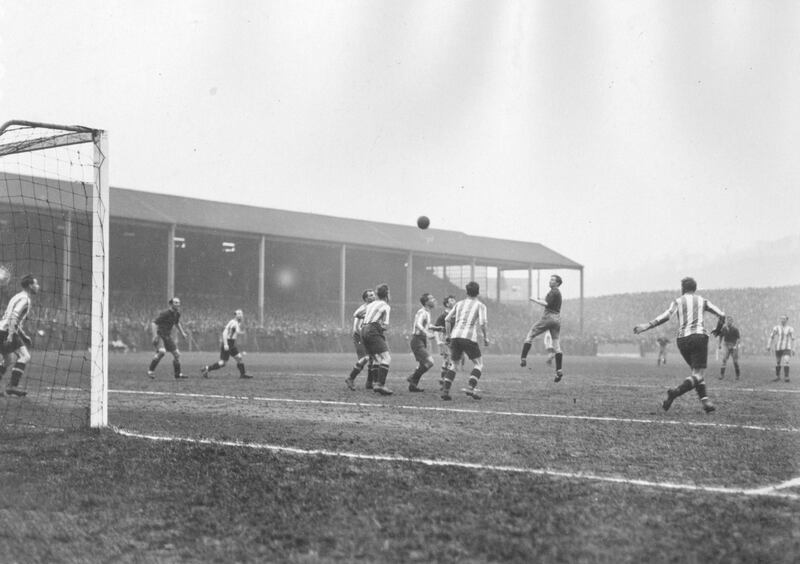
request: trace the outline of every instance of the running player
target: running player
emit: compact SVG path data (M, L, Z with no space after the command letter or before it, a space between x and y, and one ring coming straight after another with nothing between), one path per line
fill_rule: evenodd
M481 399L480 392L477 386L483 370L483 364L481 352L478 342L478 333L480 332L485 346L490 345L486 334L487 318L487 307L478 299L479 291L479 284L471 280L466 286L467 297L456 303L445 319L450 341L451 358L454 365L447 371L441 395L442 400L451 401L450 390L455 377L455 369L464 354L472 361L473 366L468 383L469 387L462 390L469 396L476 400Z
M412 336L410 342L410 347L415 359L418 363L418 367L407 379L409 385L407 389L411 392L420 392L425 391L418 386L422 375L430 369L434 363L432 356L428 348L428 339L431 328L431 324L430 313L436 305L436 298L431 294L426 292L421 297L419 302L423 305L416 313L412 330Z
M719 378L721 380L725 378L726 365L729 358L732 358L735 374L735 379L738 381L740 377L740 369L738 361L739 355L740 331L734 324L734 319L731 317L727 317L725 323L720 332L719 337L718 349L722 349L723 353L722 361Z
M357 356L357 360L346 382L347 387L351 390L355 390L355 380L358 375L369 362L370 357L365 348L361 336L361 330L367 305L375 300L375 291L371 289L365 289L362 294L363 303L353 312L353 339ZM372 389L375 372L372 364L370 364L367 373L366 389Z
M704 328L703 315L707 310L718 317L718 324L712 334L718 336L725 320L724 312L707 300L696 294L697 284L693 278L687 277L681 281L682 295L671 303L668 309L650 322L637 325L633 330L636 335L667 322L672 315L677 313L679 325L677 341L678 350L691 369L691 374L676 388L667 390L667 399L663 401L662 408L667 411L676 398L695 388L698 396L706 413L714 412L715 407L708 398L704 378L704 374L707 366L708 344L709 337Z
M173 297L169 302L169 308L160 313L156 319L151 323L153 338L152 342L155 349L155 355L151 361L147 374L151 379L155 378L155 370L161 359L169 352L173 355L174 379L183 379L187 377L181 373L180 353L172 336L172 328L176 327L185 340L187 336L180 322L180 309L181 303L179 298Z
M794 335L794 331L792 327L788 325L788 315L781 316L779 324L774 327L767 341L766 348L769 353L774 339L776 348L774 348L776 361L774 382L780 381L781 377L781 366L783 366L784 378L786 382L789 382L790 366L790 358L794 353L793 347Z
M243 355L239 350L236 343L237 337L245 332L242 328L243 316L243 310L237 309L234 314L234 318L227 323L221 335L221 339L220 356L218 361L212 364L205 366L201 369L201 375L205 378L209 378L209 372L220 369L225 366L228 360L232 357L236 360L238 370L241 379L248 379L253 377L246 373Z
M529 300L545 307L544 313L541 319L531 327L523 343L520 362L521 367L527 366L527 356L531 348L533 339L546 331L550 331L552 337L556 369L555 382L559 382L563 377L562 364L563 355L560 345L560 330L561 326L560 313L562 302L560 288L563 279L557 275L551 275L549 282L550 290L543 301L530 296Z
M21 279L22 290L10 299L4 314L0 322L0 352L2 356L3 362L0 366L0 379L4 375L8 367L13 365L9 384L5 391L6 394L21 397L27 395L26 391L20 389L19 385L27 365L31 358L28 348L32 343L31 339L25 332L23 326L31 307L32 301L32 296L37 294L40 288L39 282L31 273Z
M391 357L385 337L385 332L389 327L391 307L387 304L390 296L388 284L381 284L376 289L376 299L368 304L365 311L362 329L362 338L365 348L377 370L375 377L373 392L383 395L393 395L392 391L385 386L391 361Z

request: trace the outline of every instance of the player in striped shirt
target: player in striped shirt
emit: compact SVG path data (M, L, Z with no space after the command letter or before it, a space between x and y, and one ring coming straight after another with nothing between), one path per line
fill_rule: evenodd
M32 275L28 274L21 279L22 290L10 299L4 314L0 322L0 351L3 361L0 367L0 379L4 375L8 367L13 365L9 384L5 391L6 394L21 397L28 393L18 387L27 365L31 358L28 348L32 342L30 338L25 332L23 326L31 307L32 296L37 294L40 288L38 280Z
M388 303L390 295L388 284L381 284L376 289L376 299L366 306L362 328L362 338L365 348L373 363L377 366L373 391L382 395L392 395L392 391L385 386L391 361L391 357L385 337L385 332L389 326L391 308Z
M451 358L453 366L447 371L441 395L441 400L451 400L450 390L455 377L455 369L464 354L472 361L473 365L469 380L469 387L462 390L469 396L476 400L481 398L477 385L483 370L483 364L481 352L478 342L479 333L483 340L484 346L488 346L489 342L486 334L487 318L487 308L478 298L479 292L479 284L471 280L466 286L467 297L456 304L446 317L445 322L450 339Z
M790 364L789 366L790 358L794 353L793 347L794 337L794 331L792 327L788 325L788 316L784 315L780 317L780 323L774 327L767 341L766 347L767 351L770 351L774 339L775 345L774 349L776 360L775 372L776 376L774 381L780 381L781 366L783 366L784 376L784 381L789 382Z
M232 357L236 360L238 370L241 378L248 379L253 377L246 373L243 355L239 350L236 343L237 337L245 332L242 328L243 316L243 310L237 309L234 314L234 318L228 322L222 332L220 341L221 343L219 360L212 364L205 366L201 369L201 375L205 378L209 378L209 372L220 369L225 366L228 360Z
M713 335L718 336L725 321L725 313L707 300L696 294L697 284L693 278L687 277L681 281L682 295L671 303L667 310L650 322L637 325L633 330L636 335L667 322L673 314L677 314L678 321L677 348L691 369L691 375L676 388L667 390L667 399L661 404L664 411L668 410L675 399L694 388L706 413L711 413L716 409L707 396L704 374L707 367L708 345L709 337L705 330L703 323L704 312L710 312L718 317L717 327L712 331Z
M411 392L421 392L424 390L418 386L422 375L430 369L434 364L432 356L428 347L428 338L432 329L430 313L436 305L436 298L431 294L427 292L421 295L420 302L422 306L415 315L410 342L410 347L415 359L418 363L418 367L407 379L409 385L407 389Z
M361 336L361 330L365 313L368 304L374 301L376 297L374 289L366 289L362 294L363 303L353 312L353 339L357 356L357 360L346 382L347 387L351 390L355 390L355 380L358 375L369 362L370 357L365 348ZM366 389L373 389L373 384L377 367L370 364L368 368L367 375Z

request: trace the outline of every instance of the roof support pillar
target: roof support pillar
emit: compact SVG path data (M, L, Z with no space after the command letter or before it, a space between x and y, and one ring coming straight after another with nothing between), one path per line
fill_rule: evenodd
M258 262L258 312L259 326L263 328L264 326L265 304L265 279L266 257L266 238L263 234L259 239Z
M584 270L582 266L579 270L580 276L580 333L582 337L584 330Z
M342 243L340 250L340 292L339 301L340 325L341 329L345 329L346 286L346 265L347 245Z
M406 265L406 299L407 321L411 322L413 318L412 308L413 292L413 253L409 252L407 256Z
M501 283L502 271L500 267L496 267L496 301L498 305L501 303Z
M170 224L168 230L167 266L166 279L166 288L167 296L165 301L172 299L175 295L175 244L176 224Z

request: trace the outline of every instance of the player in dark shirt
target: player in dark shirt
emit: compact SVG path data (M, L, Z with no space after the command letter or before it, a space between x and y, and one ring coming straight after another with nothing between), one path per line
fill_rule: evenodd
M657 362L657 366L667 363L666 349L670 341L666 336L661 336L656 339L656 341L659 347L658 354Z
M735 372L735 379L739 381L740 375L740 369L738 361L739 357L740 330L734 324L733 317L726 317L725 324L720 331L718 348L722 350L723 353L719 379L724 379L728 358L732 358Z
M549 331L552 337L552 347L555 352L556 375L554 381L558 382L563 378L562 363L563 355L560 345L560 313L562 302L562 297L559 289L562 283L561 277L557 275L552 275L549 281L550 290L543 301L532 297L528 299L545 307L543 317L531 328L526 337L522 348L520 365L523 367L527 366L527 356L535 337Z
M185 340L187 336L180 322L180 307L181 303L179 298L173 297L169 302L169 308L161 312L151 324L155 354L149 366L148 375L151 379L155 377L154 371L162 358L169 352L173 355L174 378L179 379L187 378L181 373L180 354L172 335L172 329L176 327Z

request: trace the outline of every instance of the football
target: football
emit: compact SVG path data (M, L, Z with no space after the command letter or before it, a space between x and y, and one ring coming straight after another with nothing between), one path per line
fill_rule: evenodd
M421 229L426 229L430 226L430 221L428 217L423 215L424 216L420 216L417 220L417 226Z

